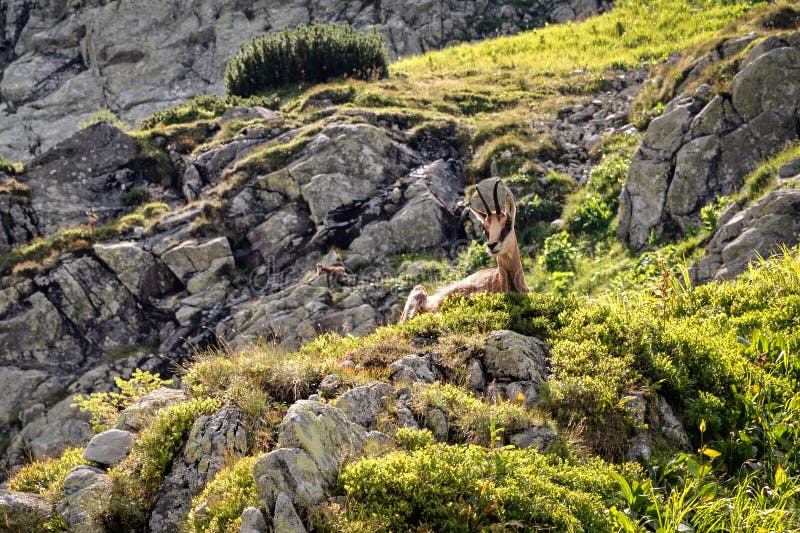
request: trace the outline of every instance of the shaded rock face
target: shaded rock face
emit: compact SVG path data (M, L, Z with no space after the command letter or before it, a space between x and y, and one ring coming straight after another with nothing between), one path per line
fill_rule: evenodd
M800 127L798 100L800 93L800 32L781 37L771 36L755 46L745 58L732 82L730 95L712 95L710 87L701 85L692 95L681 95L667 105L664 114L652 121L632 161L627 181L621 194L618 237L639 250L646 244L651 235L672 237L682 234L688 226L698 223L701 208L719 196L733 193L741 187L744 177L759 162L781 150L786 142L797 138ZM709 63L740 51L747 42L737 38L718 47L708 59Z
M488 35L509 34L531 27L583 17L608 8L611 3L601 0L542 0L515 4L494 0L479 2L402 2L395 0L376 2L343 2L327 0L309 5L297 1L265 2L191 0L143 5L132 0L85 2L35 2L31 0L1 0L0 11L0 154L12 160L26 160L73 134L77 124L99 109L108 109L135 123L159 109L199 94L222 93L224 66L241 45L262 32L315 22L347 22L362 30L374 28L384 35L391 57L405 56Z
M29 197L11 194L0 191L0 253L4 253L14 246L27 242L39 235L39 221L30 205ZM0 183L3 177L0 173Z
M782 245L791 247L798 243L800 231L800 189L794 188L772 191L748 208L737 212L738 206L734 205L721 217L716 230L706 248L706 255L689 269L693 283L702 283L714 280L732 279L746 270L750 262L756 260L759 255L765 258L779 252Z

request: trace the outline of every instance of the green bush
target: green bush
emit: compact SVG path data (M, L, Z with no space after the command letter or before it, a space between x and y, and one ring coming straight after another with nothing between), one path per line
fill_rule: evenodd
M387 72L387 57L383 37L374 30L367 34L359 33L348 25L329 25L315 24L281 31L275 34L256 38L242 47L235 57L228 62L225 73L225 86L227 95L247 97L268 89L280 87L295 82L320 82L336 77L343 76L369 80L385 76Z
M403 449L410 452L435 444L435 440L434 436L430 430L426 429L421 430L409 428L399 428L394 437Z
M84 448L75 447L65 450L61 456L32 463L22 468L9 479L6 485L9 490L47 495L56 498L61 491L64 479L69 472L76 466L88 463L83 458Z
M159 376L140 369L136 369L129 380L125 380L115 375L114 380L119 392L105 392L93 393L87 396L75 395L73 406L92 415L91 425L94 432L98 433L113 427L121 411L155 389L171 384L173 380L163 380Z
M604 232L608 227L615 214L604 199L594 194L589 194L583 200L570 214L565 222L568 229L572 234L596 234Z
M123 206L138 206L150 200L150 193L146 189L138 188L132 188L131 190L121 195L120 200Z
M219 96L213 95L204 95L193 98L187 102L166 108L155 113L151 116L143 120L139 125L140 130L145 130L153 128L159 125L168 125L192 122L198 120L204 119L206 120L215 118L219 116L229 107L225 99Z
M543 251L539 258L539 263L544 270L548 272L566 272L573 271L575 267L575 262L577 255L577 250L571 241L571 238L566 231L562 231L547 238L544 243Z
M199 533L234 533L239 531L241 524L241 515L246 507L258 507L257 491L253 472L253 468L257 457L244 457L235 460L232 464L221 470L214 477L205 487L201 493L193 498L192 507L186 519L189 531Z
M459 252L456 263L456 272L459 280L483 268L491 266L491 257L484 242L476 241L472 241L468 246Z
M378 520L383 531L436 531L463 532L485 530L507 531L511 528L522 528L526 530L603 532L615 531L606 508L622 501L616 490L616 484L608 472L618 470L595 458L576 464L532 451L507 448L491 451L475 446L450 446L441 444L407 452L390 453L382 457L365 459L345 467L339 477L348 501L345 521ZM635 475L633 470L628 470L629 477Z

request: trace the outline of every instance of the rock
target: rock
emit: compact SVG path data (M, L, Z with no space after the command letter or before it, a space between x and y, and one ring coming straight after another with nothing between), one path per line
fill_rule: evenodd
M486 381L480 361L477 359L470 359L467 361L466 370L467 373L466 378L467 385L474 390L481 391L486 387Z
M258 491L259 503L267 510L273 510L278 496L282 492L290 494L293 504L305 509L312 508L325 500L327 490L329 486L325 477L311 456L299 448L280 448L259 457L254 466L254 475Z
M388 383L377 382L367 385L356 387L342 394L336 401L334 405L343 412L352 421L368 429L374 428L380 411L385 411L387 404L385 397L391 393L392 388Z
M449 435L449 428L445 414L438 408L429 409L425 414L425 427L431 431L436 439L441 442L446 442Z
M230 459L244 455L247 451L247 432L245 428L242 413L234 408L226 407L213 414L199 417L194 423L181 453L173 462L169 472L162 482L153 504L149 525L151 531L168 532L178 531L181 520L191 508L192 497L201 492L203 488Z
M719 196L729 195L739 190L747 173L754 169L758 162L777 153L786 143L797 138L800 127L797 99L800 89L800 43L793 36L770 36L754 46L732 80L730 96L720 94L710 99L710 88L702 85L693 95L681 94L666 106L667 112L653 121L645 133L641 146L633 156L627 180L620 196L618 237L637 249L643 248L651 237L679 237L688 227L700 223L700 210ZM747 38L740 42L730 42L729 52L740 50ZM716 49L708 58L709 65L722 57Z
M84 459L90 461L110 466L115 465L127 457L131 450L133 445L133 434L127 431L115 429L112 429L95 435L91 440L84 451Z
M47 235L63 227L78 226L87 224L86 210L95 210L100 222L117 217L123 210L120 197L126 188L133 185L133 179L126 174L117 172L124 167L132 164L138 153L137 143L121 130L103 121L84 129L33 160L25 168L25 173L18 178L30 188L31 206L37 215L41 231Z
M158 388L145 395L139 400L125 409L121 412L116 425L116 429L135 431L141 430L148 421L149 417L153 415L158 410L169 405L186 401L186 396L184 392L178 389Z
M779 168L778 173L778 177L781 179L785 179L796 176L800 175L800 158L795 158L785 163Z
M360 426L350 421L342 411L332 406L322 403L302 400L295 403L290 407L281 424L277 443L279 447L290 448L299 448L305 451L318 466L328 487L336 482L340 462L357 454L363 447L366 437L366 431Z
M435 381L436 377L435 370L432 365L429 358L416 355L408 355L390 364L389 368L391 373L390 378L392 382L416 382L431 383Z
M273 527L274 531L279 531L289 533L306 533L306 529L296 511L290 499L285 492L280 492L277 497L275 505L273 520Z
M73 531L88 531L100 533L103 529L90 523L88 511L102 495L107 495L111 490L111 477L100 470L91 466L81 465L72 469L63 481L64 497L57 505L58 514L62 517L68 528Z
M242 512L242 522L239 533L267 533L268 529L268 526L263 514L259 508L249 507Z
M131 124L141 120L157 110L201 94L222 94L225 62L245 43L268 28L276 30L312 22L348 22L361 31L374 27L385 37L390 56L396 58L498 33L507 34L553 22L581 18L609 8L611 4L600 0L554 0L511 8L500 0L461 4L418 2L409 5L397 0L363 4L324 1L309 8L292 2L277 4L260 0L249 4L244 12L239 4L197 5L181 0L175 5L153 5L144 10L140 4L39 4L31 1L13 2L4 11L0 65L0 93L10 106L0 121L0 143L10 160L25 159L54 145L75 131L77 124L101 108L112 109ZM253 113L251 108L246 112L229 112L223 120L259 118L270 123L274 112Z
M52 504L43 496L12 491L0 488L0 516L3 520L2 525L6 531L36 531L37 527L46 522L52 517Z
M659 397L658 404L658 410L661 424L660 427L662 433L673 445L678 446L684 449L688 449L690 445L690 441L688 435L681 422L675 417L671 408L663 397Z
M779 189L767 194L750 207L734 215L717 228L706 248L706 255L689 269L693 283L703 283L714 280L732 279L746 270L750 262L756 260L758 256L767 257L775 253L779 253L781 244L791 248L797 243L800 232L800 224L797 215L800 204L800 189Z
M509 437L509 442L513 445L519 448L534 448L543 453L549 445L557 439L558 435L553 429L546 427L532 427L522 432L514 434Z
M186 241L163 253L161 257L164 262L179 280L188 281L187 286L196 278L209 270L215 276L222 267L231 267L235 264L229 242L226 237L218 237L204 242ZM203 287L196 287L194 292L199 292ZM205 276L198 278L205 281Z
M112 244L95 244L93 248L95 255L113 271L121 283L139 300L146 300L151 297L159 297L178 286L177 279L161 260L132 242L123 242Z
M532 337L527 337L511 331L501 330L492 333L484 339L483 354L482 359L488 379L500 382L521 381L531 381L542 384L546 375L546 366L547 348L544 342Z
M16 245L27 243L39 235L39 225L38 218L30 205L29 193L11 193L0 190L0 253L5 253Z

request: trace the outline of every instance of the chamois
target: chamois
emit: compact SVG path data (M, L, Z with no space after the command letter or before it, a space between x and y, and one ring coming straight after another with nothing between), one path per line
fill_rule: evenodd
M485 211L469 206L470 210L481 222L489 251L497 260L497 267L480 270L459 281L441 288L429 297L424 285L417 285L411 292L407 300L400 322L404 322L419 314L438 311L448 296L456 293L466 295L482 292L498 293L503 292L516 292L525 293L530 292L524 277L515 230L516 203L510 195L506 194L503 211L498 200L499 179L493 188L494 213L477 186L476 190Z
M325 266L318 262L316 265L317 272L317 276L319 276L324 272L326 276L326 282L328 287L331 288L331 280L332 278L335 286L338 282L340 277L345 274L345 267L336 265L332 266Z

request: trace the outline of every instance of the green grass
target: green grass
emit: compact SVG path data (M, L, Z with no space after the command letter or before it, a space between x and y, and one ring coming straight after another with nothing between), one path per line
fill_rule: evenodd
M68 473L76 466L88 463L83 458L84 448L77 447L65 450L60 456L35 462L25 466L17 472L8 480L6 487L11 490L46 495L55 501L63 494L63 482Z

